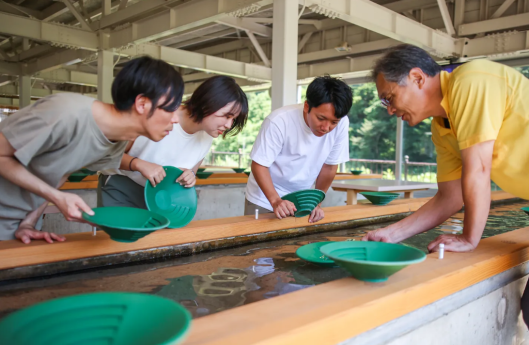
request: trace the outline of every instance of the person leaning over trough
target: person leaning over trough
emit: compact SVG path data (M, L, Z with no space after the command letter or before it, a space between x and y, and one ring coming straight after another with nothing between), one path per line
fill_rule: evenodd
M463 252L472 251L479 244L488 216L491 199L491 179L503 190L524 199L529 199L529 185L526 181L529 166L529 80L513 68L487 60L475 60L459 66L450 74L441 70L437 63L422 49L409 45L400 45L391 49L375 64L373 74L381 101L387 108L389 115L395 115L413 126L432 116L432 139L436 147L438 168L437 177L439 190L436 195L412 215L392 225L368 233L363 239L373 241L398 242L439 225L465 206L463 233L458 235L442 235L429 244L428 249L435 252L442 242L448 251ZM527 286L521 303L525 322L529 325L529 290Z
M196 182L195 175L205 156L210 150L213 139L221 136L236 135L243 129L247 119L248 111L248 102L245 94L233 78L226 76L216 76L208 79L199 86L188 100L183 103L177 111L179 123L174 126L174 130L162 140L156 142L146 137L140 136L134 141L129 142L127 149L121 160L120 170L115 171L111 170L104 171L99 175L98 198L98 206L124 206L147 209L144 194L144 187L148 179L154 187L166 177L164 166L171 166L179 168L184 172L175 181L189 188L194 186Z
M339 79L327 76L314 79L308 87L306 95L307 99L304 104L290 105L274 110L264 121L254 144L251 154L252 164L246 190L245 215L254 214L256 209L263 213L272 212L280 219L294 215L296 211L294 203L280 198L288 193L311 188L315 183L315 188L327 192L335 176L339 164L349 160L349 121L347 115L352 105L352 91L349 86ZM310 223L323 219L324 213L319 204L312 212L309 218Z
M89 206L77 195L58 190L69 174L84 167L93 170L118 168L127 143L141 135L155 141L163 139L178 121L177 110L182 98L184 86L182 78L178 72L166 62L146 57L141 57L128 62L118 74L112 83L112 97L114 104L107 104L79 94L64 93L48 96L18 111L0 123L0 240L18 239L27 244L33 239L43 239L50 243L66 239L54 233L37 231L37 224L49 202L53 202L68 221L82 221L82 212L93 214Z

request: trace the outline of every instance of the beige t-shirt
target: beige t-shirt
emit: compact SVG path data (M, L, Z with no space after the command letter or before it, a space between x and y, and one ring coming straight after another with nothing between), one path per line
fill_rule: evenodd
M127 142L110 142L104 135L95 122L92 113L93 98L71 93L63 93L49 96L41 99L32 105L24 108L0 122L0 130L15 149L15 157L32 173L51 186L57 187L62 177L84 167L94 171L110 168L118 168ZM0 240L14 239L14 234L21 220L25 218L27 214L40 206L46 200L8 181L0 176Z

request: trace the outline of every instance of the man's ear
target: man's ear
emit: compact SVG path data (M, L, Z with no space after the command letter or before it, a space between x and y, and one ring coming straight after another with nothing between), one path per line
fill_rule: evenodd
M306 113L310 112L309 111L309 106L307 101L304 102L304 107L303 111Z
M135 111L139 114L143 115L144 114L148 114L150 111L152 106L152 102L146 97L142 95L138 95L135 100L135 102L133 106Z
M410 70L409 74L409 78L413 84L418 85L419 89L423 88L426 81L427 75L420 68L416 67Z

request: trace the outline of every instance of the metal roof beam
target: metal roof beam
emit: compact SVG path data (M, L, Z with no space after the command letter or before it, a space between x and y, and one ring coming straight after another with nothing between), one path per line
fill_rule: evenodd
M256 80L262 80L267 81L271 80L271 68L263 66L236 61L173 48L163 46L148 44L142 44L125 49L120 52L123 55L131 56L148 55L165 61L173 65L185 68L226 75L245 79Z
M214 23L230 14L237 16L257 11L263 6L272 4L272 0L246 0L237 2L225 0L198 0L191 2L187 2L176 7L134 23L129 26L115 30L110 33L109 44L109 48L121 47L126 46L132 43L143 43L161 38L208 24Z
M518 27L525 26L529 25L529 13L523 13L510 16L497 18L466 24L460 25L458 29L458 34L461 36L465 36L477 34L510 29Z
M83 50L64 50L64 51L40 58L35 61L24 66L22 70L24 75L32 75L39 72L44 72L49 71L60 68L66 65L70 65L78 63L82 61L95 53L89 51Z
M412 20L385 7L366 0L335 0L331 1L319 0L298 0L303 3L313 11L331 18L338 18L396 40L407 43L413 44L427 50L430 54L442 57L459 56L463 46L463 41L453 38L449 35Z
M98 44L98 38L96 33L77 28L62 25L54 23L49 23L34 19L0 13L0 33L28 38L39 41L43 41L51 43L55 45L74 48L79 48L91 50L97 50Z
M228 16L216 21L216 23L224 25L245 31L249 31L264 37L272 37L272 29L266 26L258 24L252 21L249 21L244 18L229 17Z

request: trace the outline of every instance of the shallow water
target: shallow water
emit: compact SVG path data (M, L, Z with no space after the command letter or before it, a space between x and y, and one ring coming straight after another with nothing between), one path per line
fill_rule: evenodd
M311 242L328 241L340 241L350 239L359 239L368 231L390 224L382 223L362 227L302 236L291 239L278 240L211 252L154 263L148 263L79 272L50 278L28 280L23 282L0 284L0 317L27 306L53 298L83 293L106 291L124 291L149 293L172 299L184 305L195 318L302 289L349 276L346 272L339 268L323 268L298 259L295 252L298 247ZM528 206L526 202L492 207L483 237L487 237L529 226L529 218L519 207ZM441 234L462 232L463 213L458 213L440 226L402 242L425 251L429 242Z

